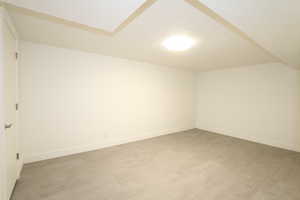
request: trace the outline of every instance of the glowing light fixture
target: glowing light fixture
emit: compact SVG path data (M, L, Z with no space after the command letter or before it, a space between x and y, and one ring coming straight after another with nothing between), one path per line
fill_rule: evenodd
M172 36L163 41L162 45L169 50L174 51L184 51L190 48L195 44L195 40L187 36L179 35L175 35L177 36Z

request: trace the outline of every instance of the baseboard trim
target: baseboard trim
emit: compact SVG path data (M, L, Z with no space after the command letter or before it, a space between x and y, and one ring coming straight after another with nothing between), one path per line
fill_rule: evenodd
M300 153L300 149L284 145L273 144L264 142L263 141L259 141L255 139L251 138L246 138L237 136L232 134L222 133L216 132L218 131L204 129L197 127L196 129L215 134L226 136L243 140L251 142L265 145L277 148L291 151L298 152Z
M45 153L39 154L25 155L24 158L24 163L26 164L39 161L56 158L75 154L91 151L98 150L100 149L128 143L152 138L184 131L190 130L196 128L193 126L189 126L185 127L171 129L168 129L152 132L143 136L139 137L137 137L127 138L111 142L103 143L99 143L81 146L78 146L70 148L62 149Z

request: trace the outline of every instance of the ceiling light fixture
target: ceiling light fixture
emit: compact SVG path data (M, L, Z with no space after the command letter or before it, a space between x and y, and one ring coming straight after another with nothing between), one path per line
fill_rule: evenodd
M162 45L169 50L174 51L184 51L190 48L195 44L195 40L187 36L179 35L175 35L177 36L172 36L163 41Z

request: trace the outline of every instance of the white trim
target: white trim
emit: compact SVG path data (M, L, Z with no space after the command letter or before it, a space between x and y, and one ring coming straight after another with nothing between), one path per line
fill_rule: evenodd
M291 146L284 144L277 143L277 144L272 143L265 141L258 140L257 138L251 138L250 136L248 137L243 137L228 133L229 132L225 133L224 132L220 133L220 131L214 130L210 130L201 128L199 127L201 126L197 125L196 129L203 130L201 131L209 132L215 134L226 136L243 140L256 143L273 147L282 149L291 151L298 152L300 153L300 149L295 146Z
M16 41L16 46L15 50L19 53L19 37L12 19L7 11L4 7L0 5L0 16L4 23L2 24L3 28L8 28L11 34L12 34ZM20 177L20 174L24 164L22 158L21 146L20 135L18 128L17 131L17 137L18 135L17 147L21 156L18 165L18 177ZM17 59L16 64L17 70L16 68L17 76L17 85L16 83L17 87L16 89L17 91L17 101L19 100L18 97L18 76L19 62ZM18 111L17 113L17 120L16 122L18 126Z
M2 5L0 3L0 13L1 27L1 31L0 35L1 39L0 44L1 42L1 58L3 59L3 37L3 33L2 33L4 29L8 29L16 41L16 45L15 49L18 53L18 38L19 38L16 30L11 18L8 13ZM0 180L5 182L1 182L0 195L0 199L2 200L2 198L5 200L9 197L7 197L7 192L5 189L3 192L3 188L5 188L6 188L6 181L6 177L2 177L0 178L4 180ZM20 176L20 173L23 166L23 162L21 159L17 166L18 168L17 170L18 176ZM5 164L6 160L5 161L0 163L4 165L2 166L0 166L1 169L2 167L4 171L0 173L3 173L0 175L6 176L6 168ZM1 159L2 162L3 160L2 159L6 159L5 158L5 152L0 152L4 154L4 155L1 155ZM17 141L18 145L17 143L18 147L16 148L20 149L20 141ZM5 146L5 141L2 142L3 146ZM2 139L4 139L5 136L1 135ZM18 63L17 61L16 66L18 69ZM19 136L18 129L17 132L18 138ZM2 60L1 59L1 64L3 64L3 60ZM1 134L3 130L1 128ZM3 187L2 186L3 183L5 186ZM3 122L0 123L3 124ZM6 149L2 150L5 151L5 150ZM1 115L3 114L2 112Z
M16 40L18 41L19 37L14 25L14 24L10 16L4 7L0 7L0 15L1 17L9 28L9 29L12 33Z
M3 72L4 74L3 65L3 26L4 28L3 11L1 7L0 12L0 18L1 16L0 23L0 82L0 97L1 95L0 104L0 112L1 110L0 117L0 122L1 126L0 131L0 199L2 200L6 200L7 198L7 186L6 179L7 181L6 162L6 158L5 139L3 123L4 124L3 98L2 98L4 94L3 93Z
M194 128L193 126L189 126L187 127L183 127L171 129L163 130L151 133L144 136L137 137L118 140L117 141L109 142L104 144L99 143L81 146L76 146L72 148L62 149L55 151L39 154L25 155L24 160L25 163L29 163L39 161L70 155L85 152L102 149L103 148L119 145L142 140L148 139L164 135L172 134L177 132L189 130Z

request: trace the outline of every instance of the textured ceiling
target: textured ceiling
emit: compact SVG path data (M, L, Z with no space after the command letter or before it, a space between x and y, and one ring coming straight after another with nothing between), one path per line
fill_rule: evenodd
M198 9L188 1L180 0L158 0L147 8L121 30L111 35L104 34L99 31L78 26L61 21L44 15L40 15L19 9L8 7L9 12L13 19L22 40L44 43L51 45L68 48L72 48L106 55L132 59L162 65L184 68L188 68L200 70L207 70L259 64L271 62L279 62L278 58L273 56L260 45L234 30L228 28L228 24L221 23L218 18L211 16L209 12ZM198 43L191 49L184 52L170 52L163 48L161 44L164 39L171 35L184 34L193 37Z

